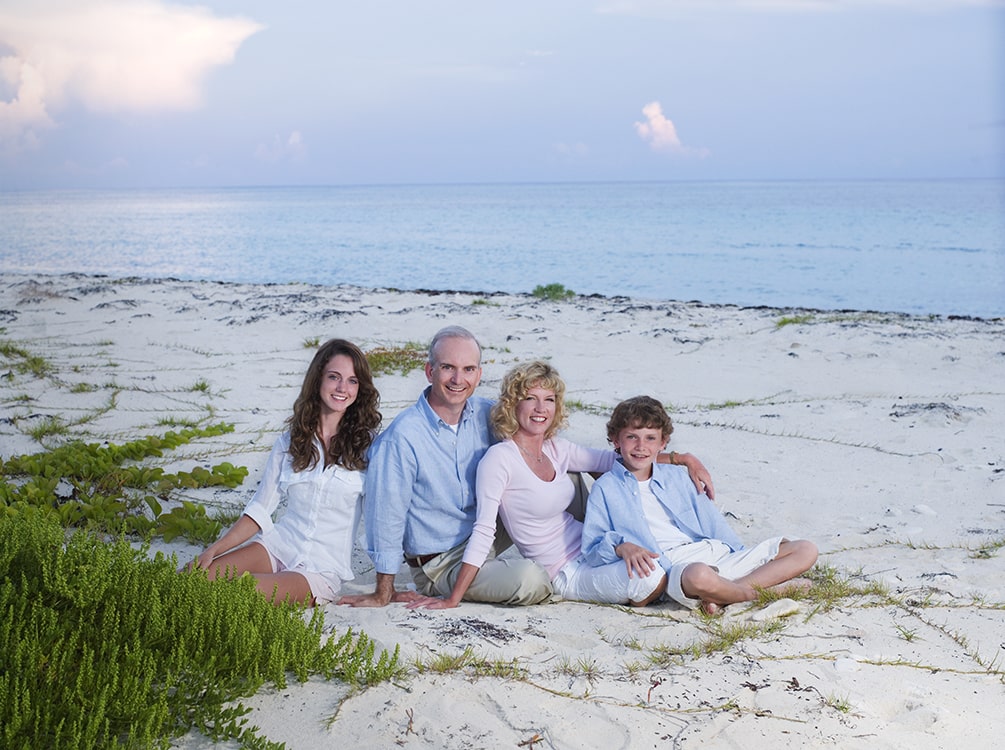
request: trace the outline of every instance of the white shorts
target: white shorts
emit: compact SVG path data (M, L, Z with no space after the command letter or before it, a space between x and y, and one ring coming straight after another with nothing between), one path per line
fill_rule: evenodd
M721 540L708 539L681 546L670 551L668 555L672 564L668 574L667 593L672 599L689 608L693 609L699 606L700 600L687 597L682 590L681 579L685 568L694 563L704 563L716 569L720 576L729 580L735 580L744 576L777 557L781 543L786 537L776 537L761 542L753 547L734 552Z
M637 575L629 577L626 563L620 560L603 566L591 567L583 555L563 566L552 582L555 593L565 599L601 603L626 604L632 601L641 602L648 598L662 581L663 571L659 565L645 577L641 578Z
M292 568L287 568L273 553L261 539L257 538L255 542L265 550L269 558L273 573L290 572L299 574L307 580L313 597L318 606L336 601L339 597L341 588L342 580L337 574L312 571L308 571L302 563Z

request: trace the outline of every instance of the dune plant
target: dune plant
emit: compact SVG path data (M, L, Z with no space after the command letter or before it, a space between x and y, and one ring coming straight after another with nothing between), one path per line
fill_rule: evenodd
M315 609L308 622L301 607L290 604L275 606L257 592L250 576L227 582L209 582L204 572L178 573L176 559L135 548L122 539L108 544L84 530L67 535L55 517L31 507L15 515L0 515L0 746L7 748L168 748L172 739L195 729L214 741L237 739L243 747L281 747L248 725L247 710L239 701L267 683L284 690L291 676L302 683L315 674L357 686L385 680L398 674L398 652L375 655L373 641L352 632L325 640L323 608Z
M13 372L20 374L29 374L38 378L43 378L53 373L55 369L52 363L40 356L34 354L22 347L8 340L0 340L0 356L8 360L11 364Z
M564 287L564 285L557 283L552 283L545 285L538 285L532 292L532 296L549 301L561 301L569 299L575 296L575 292Z
M803 325L811 323L815 321L815 316L811 314L796 314L798 315L784 316L778 319L775 324L776 329L782 328L788 325Z
M393 347L378 347L366 352L367 360L374 375L398 373L404 376L414 369L421 369L425 364L427 357L427 348L421 344L413 342L409 342L401 346Z
M248 469L224 462L207 469L198 465L189 471L165 472L163 468L149 465L148 461L195 439L216 436L233 431L233 425L213 424L144 437L120 445L72 441L50 450L28 455L14 456L0 463L0 508L14 515L26 508L36 508L50 515L65 527L85 527L95 531L111 533L161 534L167 541L180 535L194 542L209 542L217 537L222 527L220 520L208 517L202 505L184 501L168 513L162 507L178 490L212 486L232 488L242 484Z
M208 393L210 389L210 384L203 378L199 378L189 389L190 391Z
M450 653L446 652L437 653L426 660L416 658L413 662L413 667L417 674L431 673L440 674L463 672L474 677L492 677L496 678L526 680L529 676L529 669L519 664L518 658L506 659L488 659L478 655L471 647L467 647L461 652Z

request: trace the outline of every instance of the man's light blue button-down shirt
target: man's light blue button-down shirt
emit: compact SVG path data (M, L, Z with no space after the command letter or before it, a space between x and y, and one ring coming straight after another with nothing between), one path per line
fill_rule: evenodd
M404 556L417 556L444 552L465 541L471 535L476 513L475 482L477 464L493 441L488 417L494 401L474 396L467 400L456 432L439 417L428 404L428 387L412 407L399 414L371 446L365 481L365 517L368 552L378 573L396 574Z

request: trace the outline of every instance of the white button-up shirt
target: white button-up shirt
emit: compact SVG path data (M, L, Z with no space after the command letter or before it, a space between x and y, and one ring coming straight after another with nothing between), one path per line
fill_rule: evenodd
M302 564L308 572L334 573L342 580L352 580L351 558L362 508L363 472L348 470L336 464L325 468L322 459L312 468L299 472L293 470L289 452L290 436L286 431L276 440L255 494L243 512L261 527L262 542L289 570ZM282 503L286 511L275 522L272 517ZM317 449L322 452L321 442L315 438Z

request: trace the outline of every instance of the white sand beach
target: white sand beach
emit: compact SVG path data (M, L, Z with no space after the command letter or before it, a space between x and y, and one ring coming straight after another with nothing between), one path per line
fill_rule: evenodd
M1005 733L1005 321L723 306L591 297L552 302L525 295L417 292L294 284L268 285L4 274L0 276L0 336L48 359L58 370L50 379L0 379L0 441L3 457L39 450L25 429L48 416L89 417L77 430L89 439L118 441L157 432L157 421L169 415L234 423L234 432L180 448L169 460L183 466L230 461L250 469L243 487L189 493L207 506L240 509L251 496L271 445L287 417L315 343L336 335L370 348L427 342L436 329L455 322L475 332L485 349L482 395L494 397L504 372L517 361L547 357L563 375L573 407L567 438L603 448L607 415L619 399L645 393L669 405L676 428L669 447L699 455L713 475L718 503L748 544L776 534L812 539L821 550L820 561L856 585L883 584L888 596L848 596L828 608L788 600L765 608L733 606L712 623L669 602L641 610L568 602L517 608L471 604L444 611L326 607L328 630L360 629L389 649L399 644L408 675L347 697L345 685L314 680L252 697L251 721L292 750L331 746L393 748L913 748L997 746ZM426 382L422 370L377 377L385 423L414 401ZM500 676L433 669L438 659L468 650L477 663L494 666ZM349 593L373 590L374 573L360 548ZM720 648L713 639L739 621L762 627ZM198 548L181 542L154 546L189 559ZM192 734L180 746L203 749L212 743ZM403 566L398 586L411 583Z

